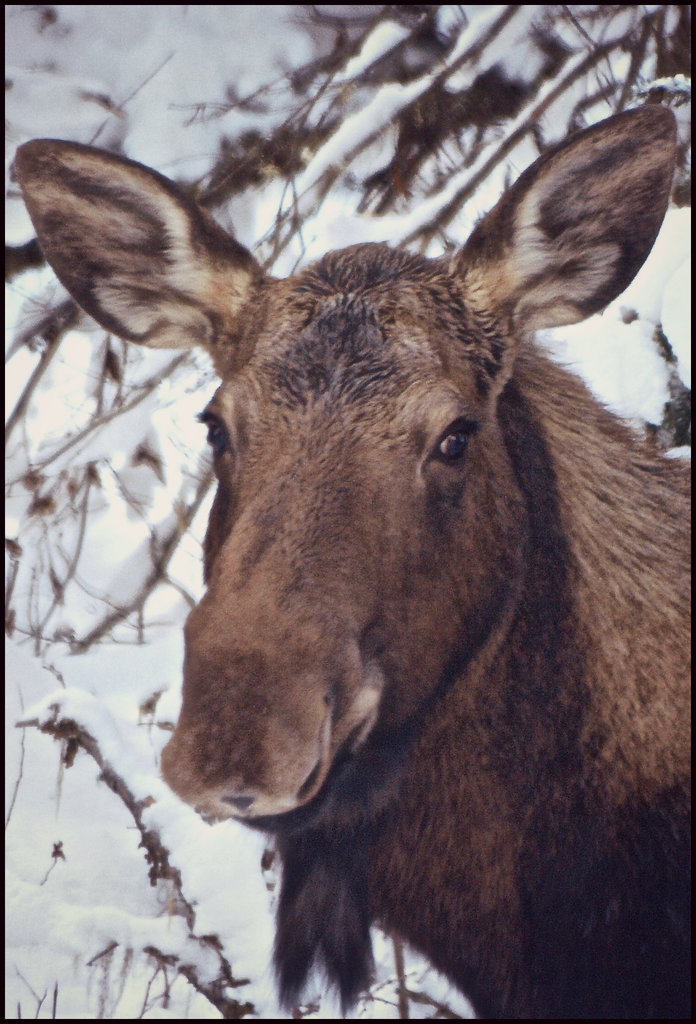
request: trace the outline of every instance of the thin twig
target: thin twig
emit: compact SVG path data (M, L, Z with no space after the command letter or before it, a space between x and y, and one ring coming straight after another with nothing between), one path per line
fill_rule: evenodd
M84 478L84 494L82 499L77 536L73 552L67 567L62 577L53 589L53 599L36 630L36 640L38 644L46 626L57 606L62 603L67 585L75 574L82 550L86 533L89 507L89 496L94 478L93 463L88 463Z
M406 986L404 958L403 943L401 939L396 936L392 936L397 984L397 990L399 1017L401 1019L409 1019L409 1009L408 992Z
M16 801L19 788L22 781L25 756L25 733L22 733L20 744L20 760L18 773L15 782L6 815L5 825L6 830L10 822ZM21 709L24 709L22 692L19 687L19 701Z
M43 472L49 466L72 448L117 417L133 410L160 385L163 379L169 375L188 358L188 353L181 353L171 361L165 369L138 386L136 395L123 405L112 409L98 417L94 417L89 423L36 465L33 469Z
M40 324L34 326L31 332L20 337L12 348L12 352L17 351L26 345L31 337L45 337L46 343L38 362L6 423L5 430L5 444L7 444L16 425L26 410L38 384L56 353L64 336L76 323L79 318L78 308L72 300L67 300L45 317Z
M212 484L214 477L212 471L207 471L199 482L193 501L187 506L177 518L176 524L167 536L161 542L158 555L154 562L137 595L126 604L117 607L109 613L83 638L72 641L71 646L73 653L83 652L107 634L117 625L132 614L140 611L155 587L166 579L168 566L182 537L186 533Z
M122 110L128 102L158 74L167 63L171 60L174 55L174 51L167 55L155 69L142 80L116 109ZM90 140L91 144L95 144L108 122L108 118L106 118L95 131Z

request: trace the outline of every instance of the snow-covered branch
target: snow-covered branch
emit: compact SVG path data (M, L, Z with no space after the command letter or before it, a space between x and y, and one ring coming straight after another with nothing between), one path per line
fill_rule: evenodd
M236 999L229 991L248 985L248 979L236 979L219 940L214 936L196 934L196 910L185 895L179 870L171 864L169 852L155 829L144 820L144 812L152 798L138 799L122 776L104 757L96 739L74 719L62 716L60 705L49 706L49 714L19 721L16 726L23 728L34 727L58 740L62 745L61 761L66 768L71 767L79 749L84 751L99 765L101 781L118 797L130 814L140 835L140 844L149 867L149 876L152 886L164 880L171 889L170 905L171 913L184 920L187 932L183 948L173 952L170 944L158 946L156 936L142 944L142 951L153 959L162 971L179 973L218 1010L224 1019L241 1019L255 1014L253 1003ZM90 967L97 958L112 952L123 941L115 938L86 965ZM172 927L178 927L172 917Z

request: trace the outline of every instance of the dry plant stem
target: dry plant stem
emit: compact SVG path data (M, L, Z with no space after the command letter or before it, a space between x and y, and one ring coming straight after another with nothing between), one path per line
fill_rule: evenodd
M19 768L13 789L6 815L5 824L5 831L10 822L20 786L22 782L24 772L25 752L25 735L23 732L20 747L20 751Z
M91 967L101 958L108 955L118 947L118 943L112 940L107 946L88 961L86 962L86 966Z
M18 727L35 727L63 742L79 746L90 755L100 768L101 779L122 802L129 811L141 836L141 843L149 868L149 877L152 884L164 879L172 886L176 903L183 909L190 940L217 956L219 963L218 976L212 983L199 980L194 966L178 962L178 958L162 952L152 945L143 950L160 964L177 970L206 998L218 1009L224 1019L240 1019L253 1013L255 1007L249 1002L240 1002L225 995L225 989L249 984L247 979L236 979L216 937L194 935L195 910L183 894L181 875L169 862L169 852L163 845L158 834L143 822L143 813L148 801L137 799L121 776L106 762L96 740L74 720L59 717L58 708L52 721L41 724L36 719L17 722ZM115 948L117 944L113 943L110 948Z
M55 609L63 602L65 590L76 571L83 545L86 532L89 507L89 498L91 487L90 467L88 466L84 481L84 492L81 502L77 540L68 566L61 580L56 579L56 584L53 588L53 599L48 609L34 632L35 646L35 654L40 654L40 645L43 632Z
M5 592L5 627L7 635L11 636L14 628L15 616L15 612L11 605L12 597L19 569L20 561L19 556L9 553L9 560L10 564L9 566Z

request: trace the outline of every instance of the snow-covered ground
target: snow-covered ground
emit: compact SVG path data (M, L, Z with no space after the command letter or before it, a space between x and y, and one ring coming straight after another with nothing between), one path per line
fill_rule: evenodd
M158 757L169 733L159 726L177 719L182 652L181 626L190 605L201 593L199 547L209 504L204 503L169 572L178 585L157 591L148 607L145 644L136 644L131 630L77 657L57 642L35 657L33 645L17 630L6 646L6 812L7 899L6 1017L219 1017L219 1012L164 960L143 952L148 946L195 965L200 979L213 978L218 962L208 949L190 939L183 917L172 910L169 884L150 885L139 833L124 803L100 781L97 763L81 751L69 768L60 763L65 747L33 726L18 728L15 722L71 718L97 739L102 754L143 804L143 821L158 831L196 912L196 936L219 935L235 978L248 980L233 991L235 999L252 1002L259 1017L280 1017L269 968L273 932L274 872L260 868L265 841L232 821L209 827L170 793L158 777ZM53 7L6 6L8 169L18 143L45 135L114 147L172 177L193 178L210 170L222 135L278 122L285 112L282 75L331 47L331 40L297 22L297 6L60 5ZM101 594L122 602L137 585L153 527L165 523L175 500L189 493L205 433L190 426L216 385L204 356L185 364L129 413L89 439L89 447L59 450L63 439L89 420L83 381L93 367L95 332L82 324L65 342L25 420L24 437L7 451L7 478L18 481L32 460L54 452L50 470L58 477L78 456L83 463L107 455L134 487L142 487L148 517L135 517L106 490L94 497L80 560L80 581L52 613L51 628L82 636L96 616ZM652 342L654 325L661 322L676 356L679 377L690 387L690 219L686 210L671 210L650 259L627 292L599 317L541 338L556 358L577 368L600 398L629 420L659 422L668 393L668 368ZM356 241L406 239L422 210L378 219L355 212L355 196L336 190L307 215L303 250L286 250L273 270L283 274L298 261ZM370 109L356 111L306 168L299 185L307 197L327 166L353 148L423 85L385 89ZM235 199L227 213L241 242L250 246L269 233L282 200L280 184ZM9 348L20 326L56 287L48 270L28 272L7 290ZM393 988L394 952L390 942L374 932L378 985L355 1013L369 1018L398 1016ZM16 485L9 493L6 534L28 548L46 543L40 519L26 520L28 496ZM220 103L233 87L242 96L266 84L274 101L267 115L233 109L213 119L192 116L200 103ZM466 1017L469 1005L417 957L408 955L409 982ZM347 81L397 40L404 27L384 24L342 74ZM12 409L36 362L36 355L19 347L7 364L7 406ZM8 174L7 234L11 244L27 242L34 233ZM168 468L165 479L129 468L126 454L146 438ZM171 361L173 353L134 353L129 380L155 378ZM318 1004L311 1016L331 1018L338 1012L317 981L307 1000ZM476 196L461 218L462 232L497 195ZM51 608L49 573L33 601ZM532 155L521 148L512 164L517 174ZM72 520L55 544L70 549ZM498 8L470 8L490 19Z

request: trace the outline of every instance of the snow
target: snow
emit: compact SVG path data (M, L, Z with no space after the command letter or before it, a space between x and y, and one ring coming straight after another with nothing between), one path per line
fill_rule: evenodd
M157 831L182 877L182 890L196 911L196 935L219 935L235 978L248 980L231 992L239 1001L250 1000L260 1018L280 1017L269 965L273 934L274 874L260 870L264 839L232 822L208 826L169 792L159 777L158 760L180 705L183 620L201 591L200 543L211 497L207 497L168 571L172 585L159 588L148 602L146 643L138 645L132 627L121 628L117 640L76 656L54 643L37 659L20 631L6 645L6 898L7 906L6 1017L51 1017L54 992L58 1018L218 1018L220 1013L172 967L168 972L143 950L151 946L195 965L202 981L216 976L217 960L192 938L164 880L150 886L139 833L123 802L104 785L95 761L81 751L70 768L61 763L62 744L33 726L17 728L16 721L49 723L59 714L86 729L136 798L147 802L142 819ZM300 23L297 6L219 5L57 5L51 8L10 5L5 9L7 74L7 240L20 245L34 233L8 171L17 145L31 137L50 136L113 147L172 176L191 179L208 173L221 141L252 125L262 131L285 116L281 76L332 46L332 40ZM51 454L43 487L64 488L72 467L110 455L112 468L89 495L88 519L77 580L53 612L54 594L19 574L15 599L33 602L37 621L45 614L68 635L83 635L99 617L101 593L125 602L138 590L154 537L163 535L182 496L190 495L205 432L192 424L216 386L207 358L194 354L158 387L148 391L177 354L117 349L143 394L132 410L78 441L98 401L96 391L86 400L84 379L99 381L104 335L83 321L63 342L43 381L40 400L27 413L21 444L8 448L6 470L11 484L5 532L29 551L46 543L41 517L25 518L31 493L17 484L32 463ZM623 417L660 422L669 373L651 338L660 322L676 357L680 378L690 387L690 222L685 210L672 210L645 268L623 297L585 324L546 333L542 342L585 377L596 394ZM361 102L317 154L296 183L306 220L302 250L294 241L273 268L280 275L328 250L360 241L405 239L478 170L489 155L452 178L448 188L410 212L378 218L356 213L354 193L319 190L326 172L360 158L356 150L428 86L427 74L406 86L387 85L369 102ZM37 355L13 343L21 331L64 295L47 269L27 273L7 291L8 349L6 396L11 410L37 364ZM239 239L249 246L269 232L280 210L281 185L269 184L230 203ZM369 65L404 39L404 27L386 20L375 29L333 84L347 88ZM375 929L376 968L385 1001L361 1004L356 1016L395 1018L392 944ZM468 1003L418 957L408 954L408 978L464 1017L472 1015ZM501 7L471 7L470 19L448 61L452 65L500 14ZM162 460L163 480L132 466L130 453L144 437ZM230 96L248 96L263 86L274 100L265 114L221 107ZM462 235L503 184L501 175L456 218ZM51 548L58 565L67 564L78 541L68 520ZM309 1016L331 1019L338 1011L317 982L307 996L320 1004ZM112 499L123 486L136 492L145 511ZM522 146L513 154L519 171L532 153ZM442 8L442 25L459 17L455 6ZM627 306L638 315L625 323Z
M690 250L691 228L690 209L668 210L662 229L648 258L632 283L605 311L581 323L546 332L539 339L555 357L582 376L597 396L618 415L636 422L660 423L665 402L669 399L669 368L653 341L655 327L661 323L677 360L677 370L682 381L690 388L691 347L690 332Z
M383 55L387 53L408 37L410 31L408 27L399 25L390 21L383 21L375 27L368 37L358 53L350 59L343 71L339 71L334 78L334 84L341 85L352 81L362 74Z
M686 386L691 388L691 284L692 280L691 257L685 259L665 285L661 310L661 318L662 326L677 360L680 377ZM690 233L690 220L688 227Z

